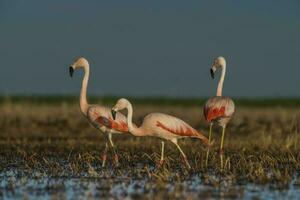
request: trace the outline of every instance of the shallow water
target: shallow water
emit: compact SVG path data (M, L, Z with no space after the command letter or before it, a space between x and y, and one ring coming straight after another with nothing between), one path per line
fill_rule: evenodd
M186 180L179 182L174 182L170 181L162 184L155 182L148 178L137 179L133 179L129 176L117 177L103 176L99 176L95 178L87 176L70 178L62 177L48 177L44 174L36 172L30 175L25 175L21 173L12 170L0 173L0 199L83 199L89 198L126 199L153 199L158 198L187 199L212 199L216 198L227 199L299 199L300 193L300 188L292 181L287 188L279 189L269 184L267 185L243 184L244 185L233 184L225 180L216 186L205 184L199 176L195 175Z

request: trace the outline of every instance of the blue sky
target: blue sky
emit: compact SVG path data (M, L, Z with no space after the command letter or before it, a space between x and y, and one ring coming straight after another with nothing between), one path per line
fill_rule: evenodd
M83 72L76 72L74 78L70 79L67 73L68 67L77 56L84 56L90 61L91 71L88 91L90 95L158 96L192 96L201 97L215 95L218 80L211 80L209 76L209 68L214 56L223 55L227 60L227 76L225 81L223 94L238 97L257 97L300 96L300 66L299 62L300 48L300 1L273 1L269 0L237 1L139 1L99 1L53 0L49 1L29 0L0 0L0 57L1 61L0 84L0 95L19 94L79 94Z

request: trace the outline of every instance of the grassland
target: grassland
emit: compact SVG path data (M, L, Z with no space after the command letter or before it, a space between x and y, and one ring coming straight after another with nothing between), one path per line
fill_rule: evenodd
M0 178L7 181L0 183L0 197L9 191L13 191L18 179L24 178L37 179L44 177L50 178L90 180L99 182L98 191L102 188L111 193L102 192L99 197L115 197L111 188L120 182L130 184L137 180L139 186L132 186L137 190L141 187L147 198L187 198L181 194L184 189L183 182L187 185L195 184L216 188L223 186L248 184L265 185L281 189L290 187L292 182L294 187L298 187L300 183L298 176L300 169L300 104L298 99L280 100L259 100L253 101L242 99L237 101L237 111L227 130L225 145L226 166L224 170L220 171L220 161L218 153L218 147L221 129L215 128L213 133L214 143L213 152L209 160L209 165L205 166L206 148L197 140L187 139L181 140L180 144L187 155L193 169L188 170L180 158L179 153L171 143L166 144L166 161L163 166L157 167L160 150L160 140L151 138L136 138L130 135L121 135L113 137L120 155L120 166L116 167L110 159L106 168L101 168L101 155L104 148L104 136L88 124L86 120L81 116L76 100L72 97L58 98L59 97L45 98L38 97L32 98L16 97L12 98L2 97L0 102ZM207 136L208 128L202 114L203 99L185 99L181 100L161 98L148 100L144 99L133 99L134 105L134 120L138 125L145 114L158 111L171 114L180 117L197 129L203 131ZM92 102L113 105L116 98L110 98L101 99L92 98ZM235 198L241 197L240 190L235 191L227 190L224 195ZM66 187L56 183L47 189L53 190ZM215 197L210 193L202 192L195 197ZM8 180L10 172L17 178L13 181ZM132 196L137 199L142 196ZM168 189L172 185L172 190Z

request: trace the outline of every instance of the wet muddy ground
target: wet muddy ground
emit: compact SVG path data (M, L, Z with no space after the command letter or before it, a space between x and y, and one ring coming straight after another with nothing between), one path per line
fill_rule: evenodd
M213 133L214 139L214 145L208 166L205 165L206 148L196 139L183 139L180 143L190 162L192 169L187 169L175 147L170 143L166 143L166 160L163 166L158 165L160 150L160 140L153 138L136 138L129 135L115 136L114 140L120 156L120 165L116 166L110 153L107 167L101 168L105 137L91 126L87 122L80 114L77 105L69 104L51 105L13 104L5 103L0 106L0 198L7 199L31 199L35 198L58 199L106 198L149 199L171 198L176 199L207 199L219 197L225 199L296 199L300 194L300 152L299 137L300 123L300 108L270 107L266 108L244 107L239 108L228 128L225 145L225 158L226 162L224 170L220 170L220 160L218 152L220 129L215 128ZM150 112L160 111L180 117L199 130L208 135L208 127L202 116L201 106L172 106L136 105L134 121L139 124L143 116Z
M24 175L16 174L12 170L1 175L1 180L0 184L1 190L1 197L5 199L74 199L98 198L116 199L163 199L167 198L176 199L213 199L217 198L228 199L298 199L300 194L300 187L293 181L285 188L279 188L275 185L269 184L259 185L251 183L241 184L231 184L230 180L222 179L217 186L207 184L202 181L202 178L197 175L193 175L189 179L178 182L169 181L164 183L158 183L146 177L140 177L138 178L124 175L122 176L114 176L112 171L107 171L105 176L100 175L96 177L87 175L83 175L80 177L49 177L43 174L37 173L32 174L30 178Z

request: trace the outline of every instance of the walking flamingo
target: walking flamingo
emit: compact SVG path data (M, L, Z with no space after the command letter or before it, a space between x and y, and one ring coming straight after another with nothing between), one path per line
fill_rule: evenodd
M207 122L210 123L209 140L209 144L211 141L212 127L214 123L216 123L220 126L222 127L222 134L220 146L221 170L223 167L223 146L225 134L226 125L227 125L235 111L235 106L233 100L229 97L223 97L222 95L223 83L225 78L226 68L226 61L224 57L220 56L220 57L215 58L210 70L211 74L211 76L214 80L214 75L217 70L220 69L222 70L221 77L218 84L217 93L215 97L211 97L206 103L204 107L204 115L206 119ZM209 149L207 150L206 161L206 166L208 163Z
M73 76L73 72L77 69L81 68L84 70L84 74L81 91L80 98L80 108L82 113L93 126L97 129L104 133L108 136L104 153L102 161L102 167L104 167L106 162L108 147L108 142L109 142L113 150L114 155L114 159L117 165L119 160L118 155L116 151L115 146L112 140L112 133L117 133L121 134L124 133L128 133L128 127L126 123L126 118L122 113L117 113L118 120L113 120L111 113L111 109L108 107L97 105L92 105L88 103L87 98L87 88L89 77L89 62L85 58L81 57L74 62L69 68L69 72L71 77Z
M153 113L149 114L145 117L141 126L137 127L133 126L132 121L133 109L131 103L127 99L121 98L111 110L113 118L118 117L115 112L125 109L128 111L127 118L127 123L129 132L136 136L151 136L158 137L163 139L168 140L175 144L178 149L182 155L188 167L191 168L186 156L180 147L177 140L181 138L188 137L198 138L204 142L204 144L209 145L208 139L204 135L193 128L185 122L180 119L166 114L158 113ZM160 164L162 164L164 159L164 141L162 141Z

